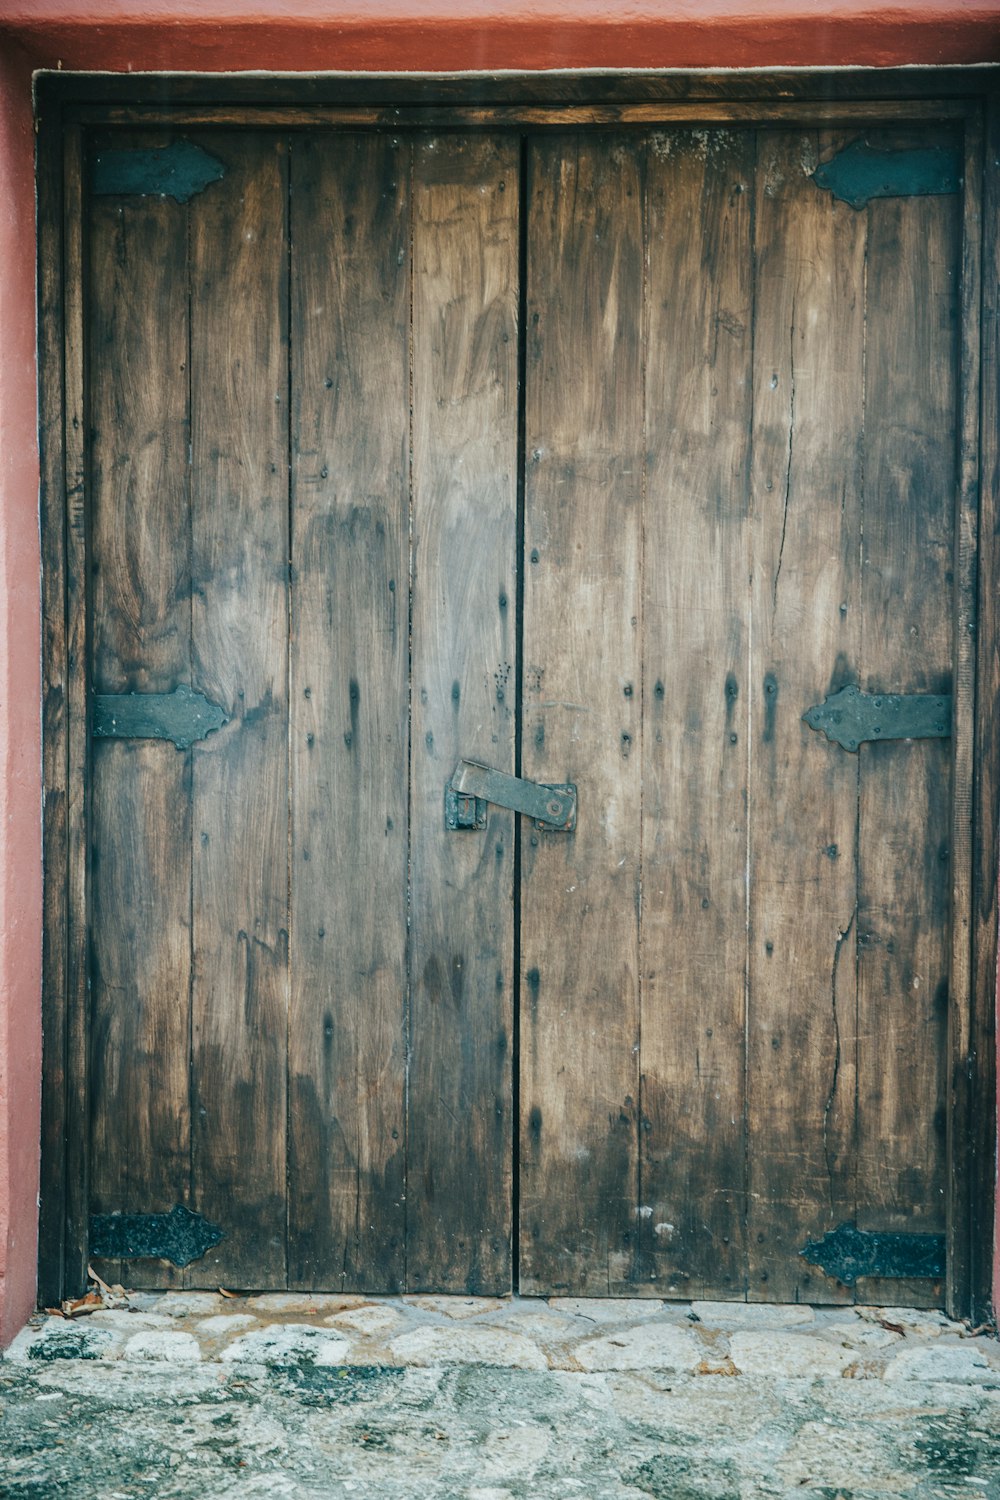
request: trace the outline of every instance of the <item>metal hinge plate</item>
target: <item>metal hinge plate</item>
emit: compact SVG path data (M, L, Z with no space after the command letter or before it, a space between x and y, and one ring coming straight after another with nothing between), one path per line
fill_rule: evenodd
M798 1254L830 1276L849 1286L864 1277L915 1279L939 1279L945 1272L946 1243L944 1235L898 1232L874 1232L859 1230L854 1223L845 1222L825 1234L821 1241L808 1242Z
M817 185L858 210L874 198L943 195L958 192L962 184L962 159L959 149L950 147L922 147L884 150L871 147L866 141L858 139L815 169L813 178Z
M802 717L806 724L849 751L856 751L862 742L871 741L949 737L951 733L952 701L950 696L881 694L869 694L852 684L827 698L823 704L810 707Z
M201 1215L179 1204L167 1213L91 1215L89 1225L89 1252L94 1258L111 1259L156 1258L166 1260L179 1267L191 1264L224 1239L224 1232Z
M193 142L181 139L164 146L145 149L106 149L95 155L93 166L92 191L99 196L145 196L168 197L180 204L186 203L212 183L223 178L226 170L222 161Z
M178 749L186 749L228 723L228 717L223 710L200 693L181 684L173 693L135 693L93 696L92 733L95 738L145 738L170 740Z

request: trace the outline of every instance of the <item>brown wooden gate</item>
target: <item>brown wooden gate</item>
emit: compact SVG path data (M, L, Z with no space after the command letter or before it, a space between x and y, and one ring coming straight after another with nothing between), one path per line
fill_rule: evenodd
M949 1031L968 1014L976 433L967 390L978 288L963 130L932 126L667 125L613 130L162 129L94 132L83 171L84 529L74 536L87 581L87 1217L92 1263L108 1278L138 1285L489 1292L941 1303L946 1253L967 1254L967 1225L950 1224ZM577 827L554 832L491 802L475 828L449 827L445 792L464 758L535 783L576 785Z

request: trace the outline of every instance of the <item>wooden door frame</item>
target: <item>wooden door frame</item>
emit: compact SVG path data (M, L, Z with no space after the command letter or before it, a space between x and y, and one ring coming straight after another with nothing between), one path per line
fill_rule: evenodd
M946 1305L952 1315L990 1317L993 1279L996 1136L996 1001L1000 784L1000 406L1000 67L962 69L752 74L526 75L498 78L235 77L47 74L37 89L44 781L43 1098L39 1295L44 1304L81 1289L86 1278L88 942L87 514L84 422L82 176L86 132L96 128L215 125L293 130L312 127L511 129L777 124L805 127L950 121L964 126L966 144L954 607L956 734L953 739L952 886L948 1119L949 1182Z

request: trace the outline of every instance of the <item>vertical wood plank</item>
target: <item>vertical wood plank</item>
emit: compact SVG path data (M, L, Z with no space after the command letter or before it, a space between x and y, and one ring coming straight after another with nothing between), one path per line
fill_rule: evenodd
M718 131L652 136L648 156L648 362L646 405L649 460L644 547L643 789L640 1235L643 1243L642 1274L660 1294L692 1297L745 1295L744 1023L746 972L747 733L749 622L748 486L751 401L753 134Z
M42 684L43 868L42 1036L43 1041L38 1290L40 1305L53 1305L63 1296L67 1197L66 1150L71 1069L67 1053L68 975L68 699L70 674L67 652L66 442L65 438L66 384L62 368L69 357L66 322L63 205L65 166L61 115L55 107L39 139L38 176L39 266L38 309L40 401L42 596Z
M43 1049L39 1296L45 1304L83 1290L87 1260L88 1131L87 928L87 740L84 502L86 468L84 387L83 148L80 127L65 127L57 111L41 141L39 164L39 221L43 237L39 300L40 371L41 375L43 702L42 734L44 805Z
M225 165L225 176L191 201L192 319L192 543L194 684L231 717L226 727L193 749L194 904L193 1059L193 1207L224 1230L226 1238L187 1273L190 1285L283 1286L286 1274L286 1083L288 1003L288 780L287 725L288 570L287 255L287 151L283 141L272 136L221 134L200 142Z
M850 1301L850 1292L798 1257L804 1244L854 1216L855 1006L857 758L806 727L801 714L854 677L860 640L858 562L860 531L865 219L811 181L814 166L845 144L836 134L759 132L755 243L750 832L750 946L748 1006L748 1294L752 1300Z
M514 769L516 439L517 427L518 146L510 137L418 137L413 164L413 472L411 959L410 1073L408 1111L407 1272L410 1290L498 1292L510 1289L513 821L510 813L490 806L488 831L445 831L444 790L460 757L475 757L509 773Z
M290 678L293 809L292 870L289 1193L290 1280L294 1286L376 1292L397 1292L404 1286L404 1117L407 888L409 435L409 146L380 135L336 136L296 137L291 160L292 328L292 624Z
M947 1067L948 1123L946 1147L947 1207L946 1307L953 1317L966 1316L971 1310L973 1259L970 1218L973 1202L973 1124L975 1063L973 970L974 806L976 635L980 468L980 357L983 149L982 114L977 110L965 124L960 282L961 326L958 378L959 495L955 511L954 551L955 565L953 632L955 663L952 726L951 887L951 938L949 970L949 1026Z
M65 442L67 660L69 668L67 703L67 861L66 868L68 924L66 1057L69 1082L67 1117L77 1128L68 1132L66 1144L67 1183L64 1280L67 1290L82 1290L86 1283L90 1155L89 1149L90 1059L88 850L90 804L87 633L87 552L86 489L88 462L86 446L83 202L84 160L83 131L75 126L67 129L65 145L64 210L64 251L67 277L65 303L66 333L64 438Z
M869 204L864 502L862 687L869 691L951 693L954 685L952 600L957 486L956 441L960 199L950 196L877 200ZM945 1229L950 855L949 799L952 748L948 740L862 744L859 828L859 1022L858 1223L860 1228L941 1232ZM928 1283L871 1282L858 1289L864 1299L939 1303L941 1290Z
M190 539L188 477L188 280L186 211L170 198L93 197L89 212L88 367L90 450L90 516L91 682L97 693L168 692L190 679ZM105 740L91 745L92 844L91 867L91 1213L154 1213L188 1201L190 1158L189 1064L191 852L189 756L165 741ZM130 1264L94 1262L104 1276L135 1286L172 1285L179 1277L169 1262L149 1259ZM148 137L136 137L123 149L148 147Z
M628 138L551 136L530 144L526 376L523 769L531 780L578 783L581 804L575 834L525 832L522 893L521 1290L613 1296L632 1286L636 1273L638 1196L639 980L638 937L641 753L641 517L644 479L643 342L643 185L640 153Z
M987 101L983 169L983 254L982 277L980 495L976 715L976 778L974 804L973 965L973 1013L970 1031L973 1098L970 1138L971 1317L977 1322L995 1314L996 1058L998 891L998 854L1000 850L1000 601L995 580L1000 576L1000 259L1000 95L994 90Z

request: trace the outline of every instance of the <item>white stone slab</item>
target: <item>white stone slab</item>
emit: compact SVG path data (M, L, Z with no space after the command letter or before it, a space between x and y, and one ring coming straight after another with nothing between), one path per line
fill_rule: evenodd
M225 1362L248 1362L264 1364L285 1364L300 1360L310 1362L318 1366L330 1366L342 1363L350 1351L351 1343L345 1336L326 1329L300 1324L281 1324L255 1330L237 1338L222 1351L220 1359Z
M852 1324L829 1324L821 1330L823 1336L832 1341L855 1350L870 1351L886 1349L901 1345L903 1341L903 1335L873 1324L856 1321Z
M583 1318L596 1323L621 1323L656 1316L663 1311L663 1302L658 1299L570 1298L550 1298L547 1303L554 1311L575 1317Z
M32 1347L39 1342L45 1336L43 1330L29 1325L22 1329L13 1339L5 1351L0 1351L0 1361L19 1363L27 1360Z
M713 1329L774 1329L811 1324L815 1322L815 1313L812 1307L799 1304L778 1304L698 1301L691 1304L691 1310L700 1322Z
M523 1304L515 1311L504 1317L503 1326L546 1341L562 1340L569 1332L579 1338L581 1330L578 1322L552 1310L544 1301L531 1307Z
M232 1313L234 1314L217 1314L199 1320L195 1326L198 1333L212 1337L226 1337L259 1326L259 1319L249 1314Z
M854 1310L860 1319L877 1324L894 1324L904 1329L907 1335L923 1338L935 1338L944 1333L961 1334L964 1330L963 1325L949 1319L943 1312L932 1309L915 1309L904 1307L889 1307L859 1306Z
M646 1323L611 1334L585 1341L575 1346L572 1353L581 1368L588 1371L657 1369L692 1373L706 1354L706 1347L695 1334L672 1323L661 1321Z
M206 1317L223 1309L226 1301L219 1293L208 1291L196 1292L168 1292L161 1294L148 1310L171 1318L185 1318L189 1316Z
M291 1292L287 1293L263 1293L247 1299L247 1309L258 1314L308 1313L322 1315L330 1315L346 1308L365 1304L371 1299L359 1294Z
M117 1358L125 1341L120 1330L90 1326L90 1319L66 1320L59 1318L50 1318L40 1327L27 1327L16 1336L3 1357L13 1363L29 1360L45 1363L67 1360L104 1360Z
M423 1366L442 1366L458 1364L480 1364L523 1369L543 1370L548 1368L545 1358L535 1344L519 1333L488 1327L421 1327L399 1336L390 1343L389 1348L394 1358L404 1364Z
M400 1312L389 1306L374 1304L345 1310L324 1318L324 1324L335 1327L344 1326L364 1336L387 1332L391 1329L398 1327L402 1320Z
M169 1363L188 1364L200 1361L202 1356L198 1342L190 1333L152 1329L136 1333L127 1340L123 1352L123 1357L127 1360L164 1362Z
M729 1340L731 1357L738 1371L744 1375L780 1378L828 1378L842 1375L855 1358L851 1350L836 1346L812 1335L780 1332L739 1331L733 1334Z
M889 1382L912 1381L939 1381L972 1384L1000 1385L1000 1371L995 1368L980 1350L972 1347L938 1345L933 1347L919 1347L903 1350L890 1361L886 1369L885 1378Z
M75 1320L96 1328L102 1327L128 1334L155 1329L168 1329L174 1327L174 1320L170 1315L151 1312L135 1312L123 1309L102 1309L90 1315L84 1320Z
M423 1311L443 1315L455 1320L463 1320L498 1311L510 1306L511 1302L489 1297L468 1297L441 1295L414 1295L403 1298L404 1305Z

